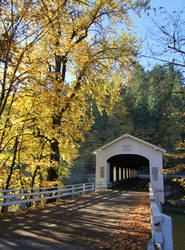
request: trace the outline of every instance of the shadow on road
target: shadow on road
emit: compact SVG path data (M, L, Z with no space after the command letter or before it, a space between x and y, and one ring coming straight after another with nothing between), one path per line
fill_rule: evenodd
M27 210L17 214L13 214L2 216L0 218L0 248L8 250L11 249L57 249L89 249L91 248L98 249L99 243L103 241L111 240L114 230L118 229L119 225L119 221L124 219L130 211L134 209L137 199L143 193L121 191L119 190L108 190L108 191L81 198L70 200L55 204L48 204L46 207L33 210Z

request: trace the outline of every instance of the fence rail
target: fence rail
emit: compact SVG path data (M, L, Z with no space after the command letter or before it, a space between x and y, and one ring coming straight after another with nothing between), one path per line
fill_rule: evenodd
M108 183L87 183L71 185L56 187L47 187L24 189L0 190L0 207L7 207L11 205L26 203L36 202L45 200L54 199L60 198L68 196L68 197L72 197L76 195L80 195L91 192L113 187L114 188L117 184L117 182L113 183L106 184ZM154 250L158 249L163 250L173 250L172 224L171 217L166 215L161 212L161 204L158 200L157 195L154 193L152 188L150 186L150 195L151 217L151 224L152 238L148 245L148 250Z
M98 191L107 187L108 186L104 183L82 183L84 184L79 184L63 186L51 187L45 187L37 188L23 189L1 190L0 191L0 207L13 205L27 203L40 201L60 198L68 196L68 197L72 197L76 195L79 195L95 191Z
M151 216L151 224L152 238L149 242L148 246L148 250L157 250L155 249L164 250L173 250L173 245L172 226L172 221L171 217L166 215L162 213L161 207L161 203L158 201L157 196L153 190L151 186L150 188L150 196Z

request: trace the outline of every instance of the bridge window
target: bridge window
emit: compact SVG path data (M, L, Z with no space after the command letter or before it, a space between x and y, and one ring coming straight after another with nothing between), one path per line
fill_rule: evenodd
M152 167L152 173L153 181L158 181L158 168L156 167Z
M100 167L100 178L104 178L104 167Z

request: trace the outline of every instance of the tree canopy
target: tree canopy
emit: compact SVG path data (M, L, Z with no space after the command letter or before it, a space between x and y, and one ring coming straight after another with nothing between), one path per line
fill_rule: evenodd
M181 73L174 68L173 64L167 65L157 65L151 70L145 70L139 65L135 71L132 78L127 87L122 88L121 99L116 103L109 116L104 112L102 117L95 106L94 107L95 122L91 130L86 135L86 140L82 145L80 151L80 155L76 163L79 168L80 163L83 162L83 168L86 169L86 173L94 173L95 162L90 153L94 150L117 138L125 133L129 133L144 140L151 142L153 144L165 149L168 153L165 157L165 168L170 168L173 173L175 168L179 169L183 167L184 149L184 140L185 136L184 129L184 120L181 115L184 108L184 85ZM72 174L75 171L76 165L74 165Z
M67 175L68 167L76 156L85 132L89 130L93 123L92 102L95 102L99 111L105 110L109 114L114 102L120 99L120 89L128 82L131 77L135 63L135 58L139 50L137 40L129 31L131 24L129 16L130 10L139 13L147 5L146 1L116 0L107 1L101 0L90 1L66 0L2 0L0 7L1 21L0 32L0 81L1 85L0 108L0 156L1 162L0 169L1 177L0 184L2 188L26 187L43 185L48 181L58 182L59 177ZM119 32L116 31L119 24Z

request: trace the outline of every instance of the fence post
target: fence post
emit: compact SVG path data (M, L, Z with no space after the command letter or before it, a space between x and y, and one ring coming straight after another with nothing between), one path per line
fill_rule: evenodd
M173 250L173 244L172 229L172 219L171 217L164 214L163 213L163 218L162 229L164 237L164 250Z
M172 225L172 218L162 213L161 208L161 204L157 199L156 195L151 186L150 185L149 191L150 189L150 195L151 215L151 220L152 238L149 242L147 250L155 250L157 245L159 247L156 249L165 250L173 250L173 244Z
M85 184L83 184L83 194L85 194Z
M1 212L8 212L8 206L3 206L1 210ZM3 196L9 195L8 189L7 192L5 192L4 191ZM9 199L8 198L4 198L3 203L6 203Z
M74 185L72 185L72 199L74 196Z

